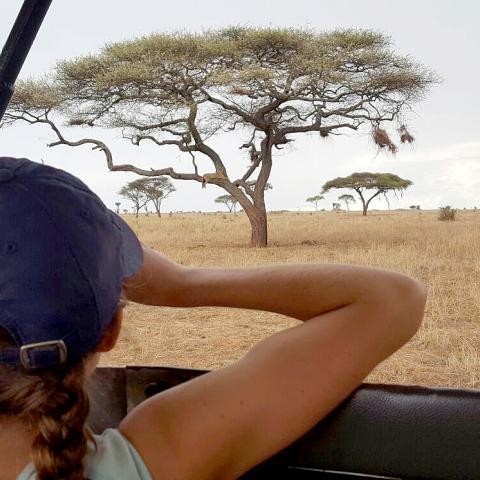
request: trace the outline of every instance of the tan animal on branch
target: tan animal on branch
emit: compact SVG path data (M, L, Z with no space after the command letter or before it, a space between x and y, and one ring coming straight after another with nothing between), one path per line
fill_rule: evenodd
M206 188L206 185L210 180L218 178L227 178L220 172L216 172L214 173L208 173L203 175L202 178L202 188Z

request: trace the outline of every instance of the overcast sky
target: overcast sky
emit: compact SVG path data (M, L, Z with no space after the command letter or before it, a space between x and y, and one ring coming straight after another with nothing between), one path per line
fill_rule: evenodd
M480 2L473 0L404 0L400 2L373 0L274 0L230 2L214 0L172 2L111 0L54 0L21 73L21 78L44 73L58 60L95 52L107 42L123 40L150 33L182 29L193 31L236 24L248 26L309 27L321 31L342 27L355 27L379 30L392 37L396 52L408 55L436 71L444 79L442 84L434 86L425 100L415 106L409 123L417 141L414 147L400 146L397 156L377 155L367 131L325 139L297 136L295 143L275 157L270 182L275 188L266 193L267 209L312 209L305 197L317 194L325 181L357 171L390 172L414 182L402 198L390 197L391 208L405 208L419 203L425 210L449 204L458 208L480 206L480 125L478 85L480 75L479 50ZM64 169L78 176L113 209L116 201L122 201L122 209L128 205L116 193L123 184L137 177L133 174L108 171L103 155L88 148L45 147L53 137L48 130L40 126L16 126L0 132L1 156L25 157ZM178 171L190 171L191 163L188 157L170 151L166 154L154 148L140 149L132 147L105 131L99 131L95 137L105 140L113 151L115 163L129 162L148 168L172 166ZM177 190L164 204L164 210L218 210L213 199L226 192L215 186L202 187L197 182L173 181ZM228 159L226 163L230 177L240 174L248 163L244 154L227 138L217 140L215 145ZM0 9L0 41L3 45L21 5L22 0L3 0ZM329 209L344 191L332 190L319 207ZM382 198L373 200L370 208L387 209L386 201ZM86 131L70 130L69 138L81 138ZM202 174L213 169L204 161Z

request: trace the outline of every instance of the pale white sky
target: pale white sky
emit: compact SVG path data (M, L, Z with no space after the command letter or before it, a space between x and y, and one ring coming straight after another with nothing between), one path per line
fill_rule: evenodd
M109 0L86 0L80 1L54 0L24 67L21 77L44 73L58 60L94 52L107 42L122 40L154 32L183 29L193 31L230 25L311 27L320 31L341 27L369 28L379 30L391 36L396 52L409 55L438 72L445 81L433 88L426 100L416 105L410 120L411 130L418 140L414 148L402 146L396 157L376 153L367 131L323 140L316 137L297 137L296 142L276 157L270 179L275 189L266 193L267 209L313 209L305 201L306 197L317 194L326 180L358 171L390 172L414 182L401 199L390 198L391 208L407 208L412 204L420 204L425 210L449 204L458 208L480 206L480 101L476 90L480 73L478 58L480 2L472 0L404 0L400 2L381 0L274 0L231 2L213 0L173 2ZM46 147L46 143L54 137L43 127L16 126L0 132L0 155L25 157L64 169L81 178L113 209L116 201L122 201L122 208L128 205L116 193L122 185L136 177L132 174L108 171L102 154L88 148ZM107 131L96 131L95 136L106 141L113 151L115 163L127 162L154 168L172 166L178 171L190 171L191 162L188 157L169 150L131 147ZM204 189L196 182L174 181L177 190L164 204L163 210L218 210L214 199L225 192L214 185ZM226 137L217 139L214 144L225 157L229 176L239 175L248 163L245 155L238 150L239 140ZM0 41L3 45L21 5L22 0L4 0L0 8ZM318 207L329 209L344 191L333 190ZM372 201L371 208L387 209L387 205L383 197ZM82 138L87 131L70 129L68 138ZM203 173L212 170L206 161L200 164Z

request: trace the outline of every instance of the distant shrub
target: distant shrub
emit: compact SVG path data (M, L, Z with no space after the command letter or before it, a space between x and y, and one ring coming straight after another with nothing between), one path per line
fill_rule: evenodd
M447 206L443 207L440 207L440 213L438 219L441 221L454 221L456 217L456 210L451 208L451 206Z

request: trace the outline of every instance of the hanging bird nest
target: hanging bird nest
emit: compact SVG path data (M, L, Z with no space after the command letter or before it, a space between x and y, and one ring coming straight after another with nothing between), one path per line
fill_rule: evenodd
M375 144L381 149L386 147L391 153L395 154L397 151L397 147L391 140L387 132L383 129L379 128L375 128L373 131L373 139Z
M78 126L83 125L87 123L87 121L79 119L71 119L66 123L70 126Z
M234 87L230 89L230 93L238 95L248 95L252 92L246 88L242 87Z
M329 130L327 128L321 127L319 130L320 137L325 138L329 136Z
M401 143L413 143L415 139L408 131L405 125L401 125L400 129L399 127L400 139Z

